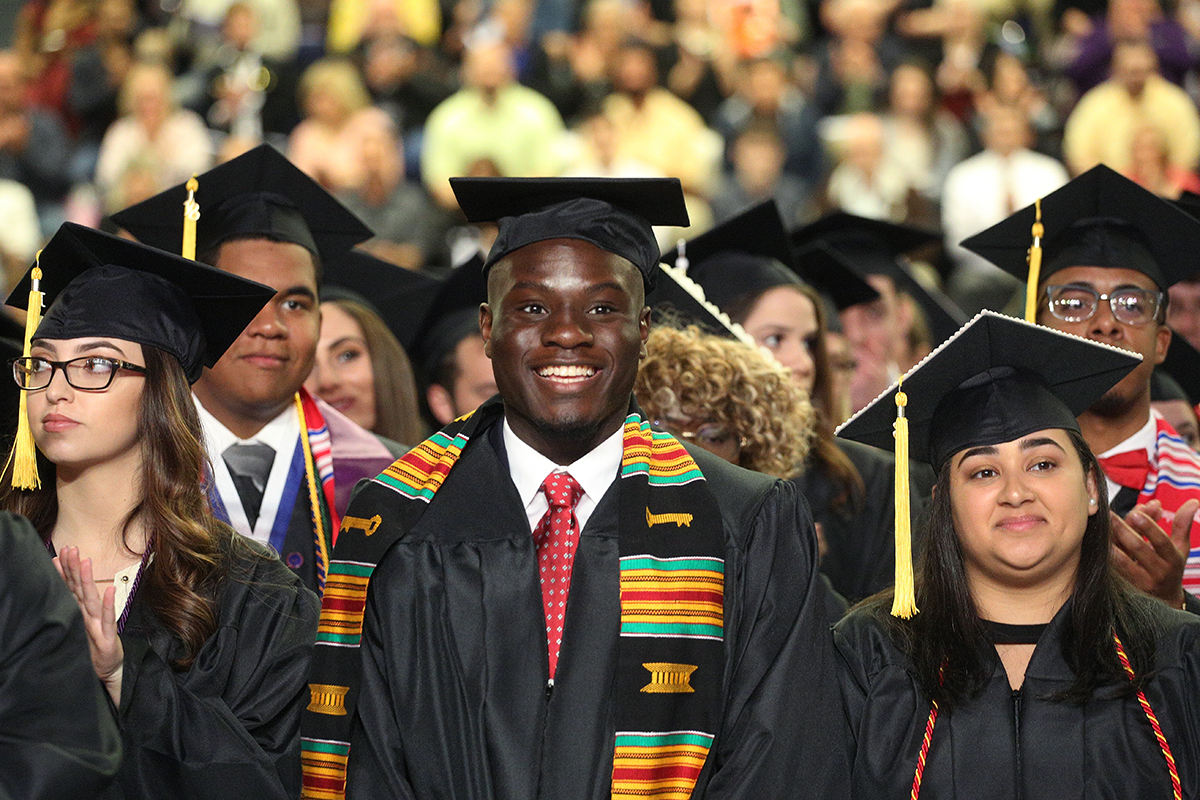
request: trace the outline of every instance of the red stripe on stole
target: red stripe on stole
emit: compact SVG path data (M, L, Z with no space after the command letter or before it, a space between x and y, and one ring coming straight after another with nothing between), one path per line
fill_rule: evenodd
M358 612L365 610L365 598L357 600L334 598L327 594L322 599L322 610L347 611Z
M626 590L621 592L621 599L629 601L660 601L664 602L677 601L710 602L717 604L723 604L723 596L722 592L702 591L672 591Z
M343 791L345 784L345 779L311 776L313 775L304 775L303 786L308 787L334 791Z
M702 768L682 765L665 765L661 766L629 767L614 767L612 778L614 780L646 781L684 778L695 781L698 777Z

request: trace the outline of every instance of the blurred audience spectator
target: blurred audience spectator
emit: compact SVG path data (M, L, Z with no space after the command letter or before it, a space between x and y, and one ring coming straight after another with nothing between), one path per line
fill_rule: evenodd
M715 128L725 139L727 168L732 166L734 141L749 127L768 123L774 127L785 148L784 170L804 184L806 192L812 192L824 179L825 159L818 133L819 111L790 80L788 61L780 55L750 59L738 68L737 91L722 104L717 113Z
M8 294L28 269L44 239L41 230L32 193L24 185L12 180L0 179L0 217L4 222L0 227L0 267L2 271L3 291Z
M426 123L421 156L421 176L429 192L444 207L452 210L458 208L447 179L453 176L469 174L478 162L489 161L500 174L511 177L555 175L562 167L563 121L553 104L541 94L517 83L510 50L503 42L478 43L467 51L463 66L464 87L435 108Z
M431 111L458 88L457 80L451 68L434 48L422 45L411 38L400 34L388 33L371 39L363 45L363 75L374 104L387 112L394 120L405 139L406 151L418 154L421 131Z
M10 50L0 52L0 179L14 180L25 185L33 193L43 234L48 237L63 220L61 204L69 187L68 170L71 152L69 139L57 116L52 111L31 106L27 99L27 83L21 54Z
M297 0L182 0L177 5L175 28L185 30L188 44L198 51L202 60L208 58L208 52L220 46L221 30L230 7L236 2L247 2L251 7L258 22L252 45L254 50L266 58L281 62L289 62L297 56L302 34L300 9Z
M343 54L353 51L362 43L384 35L403 35L424 46L436 45L441 35L441 15L438 0L330 0L326 44L329 52Z
M47 109L58 115L72 134L78 129L78 121L70 111L67 100L71 79L71 64L76 52L94 42L97 31L96 13L98 0L26 0L18 17L12 48L18 53L27 84L26 99L32 105Z
M108 203L108 196L134 161L139 161L152 170L159 191L206 170L213 164L213 147L210 134L196 112L176 107L172 92L172 75L164 65L153 63L138 63L129 70L119 96L121 116L108 130L102 140L98 155L95 180L106 209L111 212L121 208Z
M1164 79L1157 71L1157 59L1151 46L1143 41L1118 42L1114 49L1111 77L1085 94L1065 122L1063 146L1065 160L1073 174L1079 174L1101 162L1120 172L1128 172L1131 165L1133 140L1139 128L1148 123L1172 132L1167 145L1169 164L1184 170L1194 169L1200 152L1200 116L1194 103L1184 90Z
M1153 192L1168 199L1178 199L1183 191L1200 193L1200 179L1194 171L1181 168L1169 162L1168 143L1169 137L1166 132L1151 124L1145 124L1138 129L1134 136L1131 148L1131 158L1126 176Z
M251 142L262 142L265 133L286 134L297 124L294 69L291 63L268 58L255 45L258 22L253 5L240 0L229 7L222 26L220 44L207 59L199 63L193 73L194 88L184 104L204 117L210 129Z
M903 16L898 27L907 36L916 38L937 37L940 47L940 60L936 68L936 83L942 98L942 104L964 123L972 117L975 96L985 85L983 69L997 47L989 42L985 27L986 19L982 5L971 0L938 0L931 7L912 11Z
M304 118L292 131L288 141L288 159L332 192L358 187L363 179L360 152L364 136L391 121L386 113L372 105L358 70L349 59L331 57L315 62L305 70L300 80L299 97Z
M1033 79L1025 63L1013 54L997 49L985 63L984 69L985 87L976 95L972 134L978 132L980 141L991 110L997 106L1011 106L1021 110L1035 135L1029 148L1053 156L1061 156L1061 117L1042 89Z
M733 148L733 167L726 174L711 203L714 221L718 223L730 219L746 209L767 199L774 198L781 216L789 226L795 226L807 221L814 215L809 188L797 178L783 170L786 155L783 144L774 126L768 123L758 123L747 128L738 135Z
M1200 273L1192 279L1178 282L1169 287L1169 302L1167 308L1167 324L1177 335L1182 337L1195 349L1200 350Z
M619 51L614 74L616 91L605 100L604 110L614 126L617 157L646 163L668 176L679 177L686 193L703 198L709 198L715 188L721 154L721 138L707 127L695 109L660 85L654 51L643 43L628 43Z
M732 92L740 59L764 55L776 45L761 50L763 44L775 42L779 28L778 0L765 0L761 2L710 2L706 0L674 0L675 19L667 49L670 55L670 65L667 69L664 84L672 93L688 102L706 120L713 120L719 107ZM750 37L753 41L747 42L737 32L757 27L763 35ZM750 44L751 53L745 53L740 45Z
M574 36L561 32L549 32L542 40L545 62L533 65L527 84L550 98L565 119L572 120L589 109L599 105L611 90L611 77L621 45L635 33L635 9L624 0L589 0L583 5L581 28Z
M69 176L73 183L90 181L95 169L100 143L106 131L119 116L118 97L120 89L134 61L133 41L137 26L137 13L132 0L99 0L96 12L96 36L92 43L77 50L72 63L72 71L67 100L70 115L78 122L75 151Z
M1065 57L1063 71L1081 95L1102 83L1108 76L1117 43L1124 41L1146 41L1157 56L1160 74L1173 83L1182 85L1186 72L1195 64L1194 52L1190 50L1186 32L1179 22L1164 14L1158 0L1108 0L1106 13L1091 18L1075 9L1069 10L1068 31L1060 47Z
M947 293L969 316L984 308L1001 311L1021 283L981 257L959 246L962 240L987 228L1062 186L1068 179L1066 168L1057 160L1029 149L1031 135L1025 111L1012 106L994 105L987 116L984 134L985 150L952 167L947 177L942 197L941 218L947 251L955 265L948 282Z
M823 20L830 34L828 39L819 44L817 53L819 69L815 91L815 102L823 114L855 113L879 110L891 70L904 58L904 47L901 41L887 31L888 5L880 0L828 0L822 4Z
M618 152L615 128L611 119L599 109L587 116L573 132L574 152L562 174L567 177L665 177L664 173L651 165L633 158L623 157Z
M358 187L340 192L336 196L375 232L375 238L360 246L375 256L408 269L417 270L433 265L449 267L449 256L446 235L453 221L445 212L435 207L421 186L406 180L401 145L391 121L385 117L379 123L365 128L359 141L356 172L359 177Z
M907 172L889 158L885 146L885 132L882 120L875 114L862 113L846 117L836 138L841 157L830 176L826 190L826 201L831 208L843 210L855 215L899 223L921 215L910 207L917 203L916 193Z
M896 67L890 78L888 108L883 117L885 148L890 160L905 171L909 185L935 203L941 196L943 183L950 169L968 154L968 142L963 126L954 116L940 107L931 75L919 64L907 62Z

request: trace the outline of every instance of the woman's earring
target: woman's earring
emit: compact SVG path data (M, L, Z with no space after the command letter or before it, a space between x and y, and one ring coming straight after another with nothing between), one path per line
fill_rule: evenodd
M1097 504L1097 499L1095 498L1090 498L1089 501L1089 505L1093 505L1093 506Z

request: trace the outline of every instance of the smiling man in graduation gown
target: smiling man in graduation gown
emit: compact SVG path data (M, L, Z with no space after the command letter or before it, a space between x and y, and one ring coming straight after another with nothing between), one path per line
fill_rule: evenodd
M191 196L201 206L194 234L197 259L223 270L271 286L278 293L213 368L206 370L194 389L213 472L211 496L216 513L242 534L272 547L309 588L320 594L342 502L357 481L374 475L406 449L369 433L302 388L313 366L320 325L318 289L324 269L335 270L338 257L370 236L370 230L321 187L270 147L263 145L200 176L193 196L183 183L114 215L112 220L145 243L177 253L184 238L183 202Z
M441 431L388 469L354 498L332 561L302 742L305 797L340 798L347 761L349 798L463 798L792 797L801 785L815 797L838 797L845 774L828 636L816 581L816 543L807 509L791 484L736 468L650 428L630 395L650 321L643 294L654 279L658 250L649 223L686 223L678 180L464 179L454 184L468 220L500 220L500 233L489 257L489 301L481 310L481 327L501 395Z

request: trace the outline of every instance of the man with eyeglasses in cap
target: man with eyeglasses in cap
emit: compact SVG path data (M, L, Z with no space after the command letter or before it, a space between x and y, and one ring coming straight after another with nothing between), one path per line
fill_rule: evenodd
M332 560L302 738L306 798L584 798L663 796L724 798L841 797L846 773L828 630L817 575L816 539L806 506L791 483L743 470L652 428L631 395L651 322L645 294L654 284L660 252L650 225L688 223L678 179L476 179L454 179L454 190L468 221L499 221L499 233L486 262L489 301L479 309L481 330L500 394L421 444L360 490L348 510L367 530L344 525Z
M1113 555L1119 569L1134 585L1173 606L1200 612L1200 603L1192 596L1200 587L1200 458L1151 406L1151 374L1166 356L1173 334L1166 324L1167 288L1195 273L1195 258L1200 249L1200 222L1101 164L1030 206L961 243L1027 283L1026 318L1046 326L1142 354L1143 362L1079 417L1080 430L1106 472L1110 502L1114 513Z

